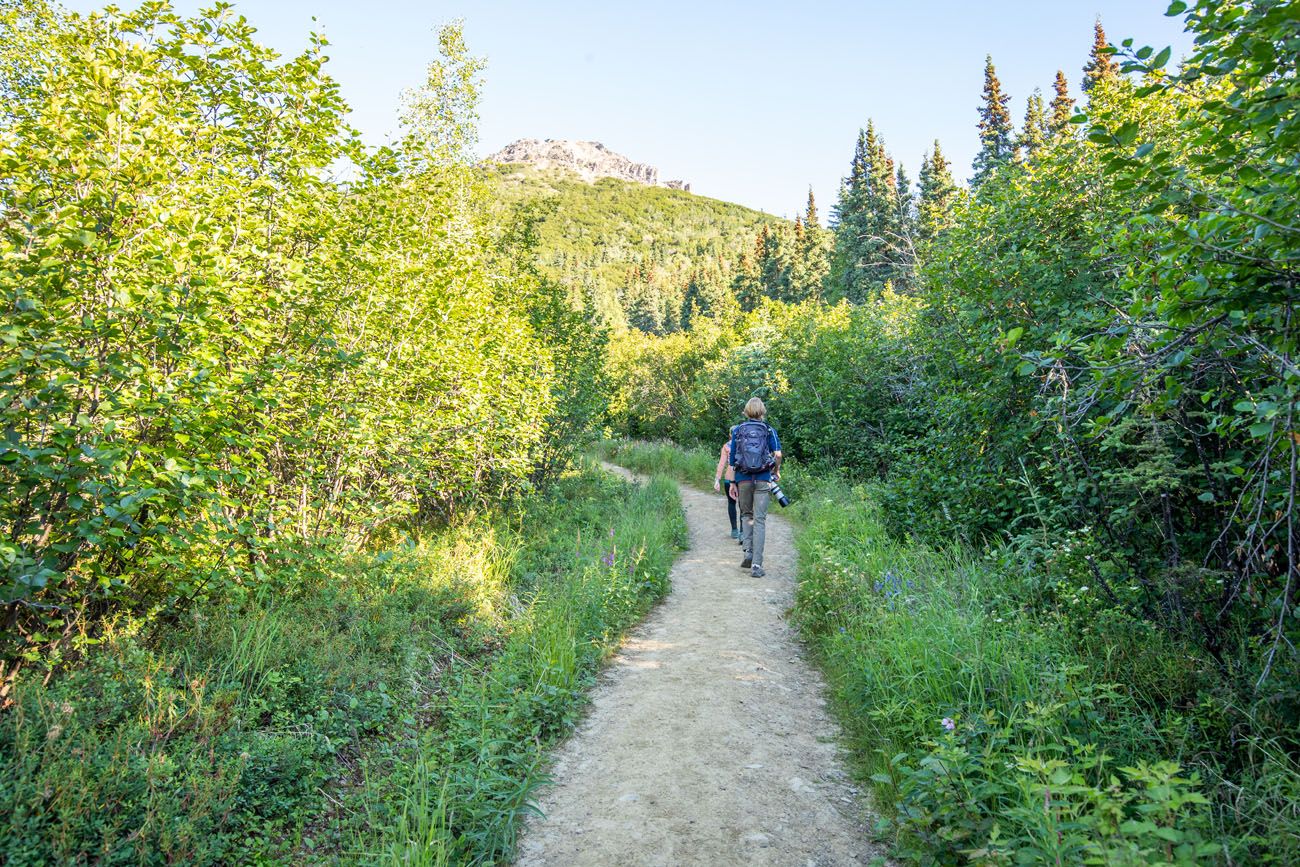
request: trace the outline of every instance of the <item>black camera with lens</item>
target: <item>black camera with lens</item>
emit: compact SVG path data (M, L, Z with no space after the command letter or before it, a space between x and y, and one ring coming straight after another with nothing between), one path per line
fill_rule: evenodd
M784 508L789 506L790 500L788 496L782 490L777 482L774 481L770 483L769 490L770 495L775 499L780 506Z

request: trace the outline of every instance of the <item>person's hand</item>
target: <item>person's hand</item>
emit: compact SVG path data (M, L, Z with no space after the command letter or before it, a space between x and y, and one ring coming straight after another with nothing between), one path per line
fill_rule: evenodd
M719 481L715 479L714 488L715 492L720 492L720 483Z
M737 486L730 484L728 486L728 497L734 500L738 500Z
M773 482L780 482L781 475L779 470L775 470L773 474Z

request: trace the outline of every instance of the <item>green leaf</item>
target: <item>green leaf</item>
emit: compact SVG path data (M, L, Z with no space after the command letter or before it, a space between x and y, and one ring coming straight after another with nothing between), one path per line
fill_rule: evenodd
M1131 145L1135 140L1139 131L1139 126L1134 122L1130 121L1124 123L1115 131L1114 136L1120 145Z
M1151 64L1152 69L1161 69L1167 64L1171 56L1171 47L1167 46L1156 55Z

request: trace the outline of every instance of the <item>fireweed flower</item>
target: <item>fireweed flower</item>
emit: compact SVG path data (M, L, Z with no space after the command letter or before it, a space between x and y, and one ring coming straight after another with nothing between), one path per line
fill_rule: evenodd
M955 721L950 718L946 717L941 720L941 724L945 730L951 732L955 730L956 726Z

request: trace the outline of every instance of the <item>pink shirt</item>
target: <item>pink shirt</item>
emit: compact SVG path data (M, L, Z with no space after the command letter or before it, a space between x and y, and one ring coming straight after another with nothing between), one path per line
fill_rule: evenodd
M734 469L730 464L730 440L722 446L720 453L720 459L715 474L715 479L720 478L724 478L728 481L734 481L735 477Z

